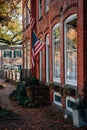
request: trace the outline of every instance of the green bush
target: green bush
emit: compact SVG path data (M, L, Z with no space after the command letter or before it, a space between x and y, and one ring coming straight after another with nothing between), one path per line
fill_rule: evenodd
M26 91L26 87L24 83L18 83L17 88L17 89L12 92L9 96L10 99L13 100L17 101L18 105L22 106L23 107L35 107L37 105L36 101L35 101L31 98L28 97Z

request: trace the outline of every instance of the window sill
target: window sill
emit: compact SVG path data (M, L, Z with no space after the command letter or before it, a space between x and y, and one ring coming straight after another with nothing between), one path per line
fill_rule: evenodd
M65 80L65 84L77 86L77 81L75 80Z

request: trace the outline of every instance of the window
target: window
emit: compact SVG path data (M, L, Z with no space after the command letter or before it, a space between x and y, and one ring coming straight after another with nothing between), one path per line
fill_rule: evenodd
M26 6L24 7L23 18L23 26L25 30L26 27Z
M42 0L39 0L39 20L42 16Z
M12 55L12 51L9 50L5 50L4 53L4 58L10 57L11 59Z
M26 50L26 45L24 45L24 54L23 52L24 56L23 55L24 59L24 62L23 60L24 65L24 69L26 69L26 61L27 63L26 58L27 60L26 56L27 57L26 53L27 49Z
M30 13L28 9L29 8L31 11L31 5L30 7L31 3L30 5L30 0L28 0L27 5L28 7L27 9L26 7L27 11L26 13L27 13L26 21L26 25L27 27L30 23Z
M53 36L53 81L60 82L60 24L58 24L54 26L52 36L53 34L52 38Z
M9 64L5 64L4 66L4 70L8 70L10 67L10 65Z
M45 0L45 12L48 12L49 10L49 0Z
M14 65L14 70L19 71L22 69L22 65Z
M78 99L75 99L69 96L67 96L66 99L66 109L70 111L71 112L73 112L73 108L74 109L76 104L78 101Z
M54 92L54 95L53 100L56 105L62 106L62 98L60 94L58 92Z
M14 58L21 58L21 50L15 50L14 53Z
M76 15L73 15L69 17L65 22L65 83L75 85L77 85L77 30L76 19Z
M50 54L49 51L50 53L49 46L49 34L47 34L46 37L46 82L48 83L50 79Z
M27 27L30 23L30 15L28 10L27 8L27 13L26 11L27 14L26 21L26 25Z
M30 42L28 42L27 45L27 69L30 69Z
M42 79L42 51L40 51L40 82Z

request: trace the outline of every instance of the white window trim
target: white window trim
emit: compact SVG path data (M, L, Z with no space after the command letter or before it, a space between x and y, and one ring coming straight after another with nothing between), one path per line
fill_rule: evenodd
M70 96L67 96L66 99L66 109L71 112L73 112L73 109L69 108L68 105L68 100L74 103L77 103L78 101L78 99L76 99Z
M62 103L55 101L55 95L56 95L62 98L63 97L59 94L61 93L55 92L54 92L53 96L53 100L54 104L55 104L62 107Z
M50 74L49 67L49 61L50 63L49 59L50 61L49 56L49 34L47 34L46 37L46 81L48 84L49 80L49 72ZM48 40L48 41L47 42L47 40Z
M40 82L42 79L42 51L40 51Z
M78 18L77 17L77 14L74 14L70 16L65 20L64 25L64 37L65 49L64 54L65 52L65 84L73 85L77 86L77 80L70 80L66 79L66 24L74 19ZM76 65L76 69L77 71L77 67ZM77 49L76 48L76 50L77 50ZM77 76L77 73L76 74Z
M54 56L53 51L54 46L53 42L54 44L53 36L53 32L56 27L60 27L60 23L59 23L55 25L52 30L52 53L53 65L53 81L59 83L61 82L61 79L59 78L55 78L54 75L54 58L53 54ZM61 71L60 70L60 72L61 72Z

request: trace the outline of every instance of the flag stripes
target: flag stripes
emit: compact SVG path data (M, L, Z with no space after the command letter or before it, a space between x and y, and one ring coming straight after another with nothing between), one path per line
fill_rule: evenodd
M35 57L42 49L45 45L45 43L44 43L39 40L33 30L32 35L32 67L36 66L35 65Z
M29 12L30 16L30 22L31 28L33 28L35 24L35 18L33 17L31 12L27 4L26 6Z
M35 65L35 57L42 49L45 45L45 43L41 42L38 38L33 30L32 31L32 55L31 53L32 57L32 69ZM33 28L35 24L35 18L33 17L31 12L27 4L26 6L29 12L30 16L30 22L31 28Z

